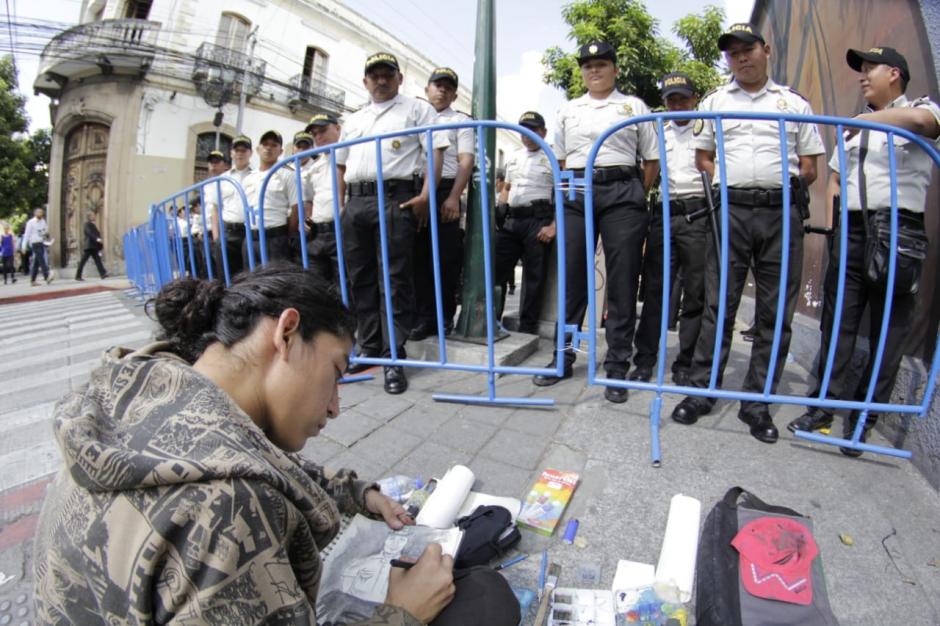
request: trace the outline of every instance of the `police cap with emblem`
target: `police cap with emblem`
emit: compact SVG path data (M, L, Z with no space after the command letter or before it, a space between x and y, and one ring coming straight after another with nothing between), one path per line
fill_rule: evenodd
M263 133L258 143L264 143L267 139L272 139L278 143L278 144L283 145L283 139L281 134L277 131L272 129L267 131Z
M246 147L250 150L252 147L252 141L248 136L244 135L239 135L233 139L232 144L232 149L241 146Z
M740 41L746 43L760 42L762 44L766 43L762 35L752 23L735 23L730 26L726 32L719 37L718 42L718 49L725 52L734 40Z
M908 65L904 56L899 53L896 49L889 47L872 47L867 51L863 51L852 49L847 50L846 59L848 64L853 70L861 72L863 62L869 62L875 64L883 64L888 66L897 68L905 82L910 82L910 75Z
M336 117L327 113L319 113L312 116L309 120L305 130L308 134L314 126L327 126L333 124L338 124L338 121Z
M439 67L434 69L428 81L429 84L439 80L449 80L456 88L458 85L458 76L456 72L450 68L446 67Z
M664 99L673 94L677 93L686 96L693 96L696 92L695 88L691 80L686 74L678 72L674 72L665 75L662 80L662 97Z
M537 112L533 111L528 111L523 113L519 120L519 125L532 129L545 128L545 120L543 116Z
M300 131L295 134L293 138L293 145L296 146L302 143L306 143L311 146L315 143L311 134L305 131Z
M386 52L378 52L369 56L366 61L364 70L366 74L373 68L383 65L391 68L396 71L400 71L400 67L396 57L390 53Z
M213 150L208 153L207 159L208 161L219 160L224 161L225 158L222 152L218 150Z
M614 49L609 43L601 41L596 41L584 45L580 47L578 57L578 62L581 66L589 60L598 59L606 59L611 61L616 64L616 53Z

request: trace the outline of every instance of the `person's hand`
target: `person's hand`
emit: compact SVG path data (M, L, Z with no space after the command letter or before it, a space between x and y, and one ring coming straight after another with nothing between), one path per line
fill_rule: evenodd
M459 197L455 197L449 196L444 202L441 208L441 223L447 223L455 221L460 217L460 202Z
M365 499L365 508L370 513L381 516L389 527L394 530L400 530L405 525L414 525L414 521L405 511L404 507L399 503L387 497L376 489L370 489L366 492Z
M546 244L551 242L555 238L556 234L556 226L554 222L548 225L541 228L537 234L537 239L541 242Z
M415 565L408 570L392 567L389 576L389 584L385 603L405 609L422 623L430 623L451 601L456 593L453 581L453 558L442 553L441 545L432 543L428 545Z
M426 226L428 219L428 207L429 203L427 194L420 194L405 202L400 205L400 209L411 209L416 219L416 226L417 230L421 230Z

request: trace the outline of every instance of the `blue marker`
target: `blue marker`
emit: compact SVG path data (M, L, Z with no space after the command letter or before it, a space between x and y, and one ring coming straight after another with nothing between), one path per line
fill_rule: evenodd
M522 554L498 565L493 569L499 570L507 568L525 559L530 555L526 554Z

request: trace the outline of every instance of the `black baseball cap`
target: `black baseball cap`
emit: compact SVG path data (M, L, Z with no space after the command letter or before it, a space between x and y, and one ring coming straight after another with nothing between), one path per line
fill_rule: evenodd
M540 128L545 128L545 120L543 116L537 112L533 111L527 111L521 115L518 123L522 126L535 129Z
M725 52L734 39L746 43L760 42L762 44L766 43L763 37L756 27L756 26L750 23L743 22L741 23L735 23L730 26L727 31L720 36L718 40L718 49Z
M213 150L208 153L207 161L211 161L214 159L223 160L224 162L225 158L222 152L218 150Z
M262 134L259 143L264 143L265 140L272 138L278 142L279 144L283 146L283 138L281 134L277 131L272 129L267 131Z
M458 76L456 72L450 68L446 67L438 67L433 70L428 80L429 84L438 80L450 80L456 88L459 84L458 80Z
M312 116L309 120L305 130L309 133L311 128L315 126L327 126L331 124L338 124L338 121L336 117L327 113L319 113Z
M383 65L390 67L396 71L400 71L400 67L396 57L390 53L386 52L378 52L369 56L366 61L364 71L367 73L376 66Z
M580 46L578 58L579 66L590 60L595 59L606 59L611 61L616 64L616 53L613 47L608 42L596 41Z
M908 65L904 56L899 53L896 49L889 47L873 47L866 51L862 51L854 49L849 49L846 54L846 59L849 66L856 71L861 71L862 63L866 61L871 63L889 65L887 66L898 68L902 77L906 82L910 81L910 75Z
M691 80L686 74L679 72L674 72L665 75L662 79L662 87L661 91L663 99L673 94L678 93L687 96L693 96L696 92L695 88Z
M305 142L312 146L314 143L313 136L309 133L305 131L300 131L295 134L293 138L293 145L295 146L299 143L303 143Z
M252 146L252 141L248 136L244 135L239 135L233 139L232 144L232 148L236 148L240 145L244 146L251 150Z

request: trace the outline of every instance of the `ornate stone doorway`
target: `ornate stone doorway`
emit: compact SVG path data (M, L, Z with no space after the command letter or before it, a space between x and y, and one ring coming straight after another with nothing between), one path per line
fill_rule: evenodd
M82 235L85 216L89 210L98 214L99 228L105 233L104 223L101 218L104 204L107 152L109 136L109 126L97 123L82 123L67 134L63 164L62 200L59 239L62 266L68 265L70 261L78 262L82 251Z

